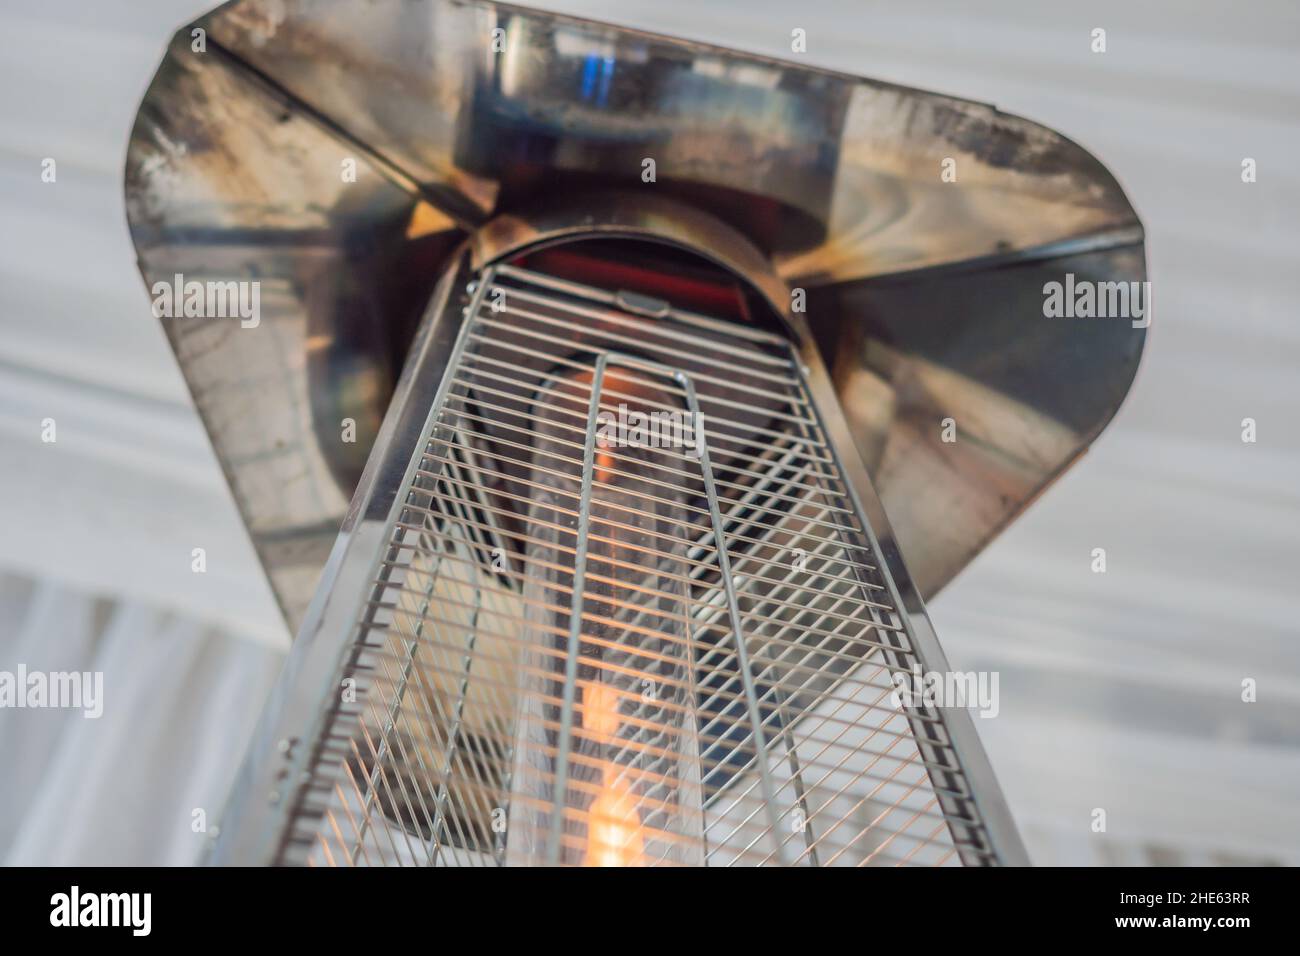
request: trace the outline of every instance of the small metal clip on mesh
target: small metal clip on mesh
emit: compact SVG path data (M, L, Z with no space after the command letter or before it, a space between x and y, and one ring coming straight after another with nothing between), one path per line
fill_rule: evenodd
M970 781L954 750L945 712L899 705L891 676L925 663L796 353L783 336L670 308L654 316L603 290L502 264L479 277L371 576L369 597L335 676L357 694L324 711L301 784L287 804L276 862L319 865L666 864L900 865L999 862Z

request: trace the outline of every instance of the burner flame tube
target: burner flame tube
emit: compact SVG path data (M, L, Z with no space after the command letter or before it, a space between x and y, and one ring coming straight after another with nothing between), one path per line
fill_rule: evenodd
M536 430L527 535L526 566L525 598L530 616L507 842L508 863L604 865L704 864L703 803L694 698L685 545L676 540L686 535L685 494L665 473L641 464L653 460L678 468L689 449L659 449L620 433L598 439L594 427L602 396L621 413L641 414L681 407L670 391L604 357L593 372L564 373L547 379L530 409ZM574 422L588 423L583 463L574 459Z

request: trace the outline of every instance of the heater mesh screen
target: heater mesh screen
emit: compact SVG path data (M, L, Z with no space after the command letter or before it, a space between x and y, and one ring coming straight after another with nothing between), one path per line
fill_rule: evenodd
M480 276L391 528L357 632L340 665L341 700L330 709L291 811L278 862L333 865L658 864L933 865L995 861L968 783L949 744L942 711L899 707L890 676L921 664L790 343L780 336L667 308L651 316L643 303L516 267L499 266Z

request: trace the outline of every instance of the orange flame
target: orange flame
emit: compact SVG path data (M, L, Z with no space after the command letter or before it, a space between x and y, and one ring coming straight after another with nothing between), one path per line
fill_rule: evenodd
M588 846L584 864L590 866L645 866L644 832L629 785L621 776L606 782L588 812Z
M645 830L638 813L635 798L630 785L617 765L611 763L601 769L602 788L588 810L587 847L584 866L645 866ZM617 706L619 698L615 689L598 681L585 684L583 694L583 728L600 743L611 743L615 739L619 724Z

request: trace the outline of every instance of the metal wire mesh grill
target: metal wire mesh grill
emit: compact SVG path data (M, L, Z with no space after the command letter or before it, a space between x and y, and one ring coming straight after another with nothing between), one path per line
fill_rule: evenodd
M933 865L994 860L966 778L950 748L942 712L898 705L890 675L920 663L791 345L777 335L664 307L652 316L621 296L506 265L480 277L415 460L356 637L339 668L343 697L330 713L292 810L278 861L328 865L657 864Z

